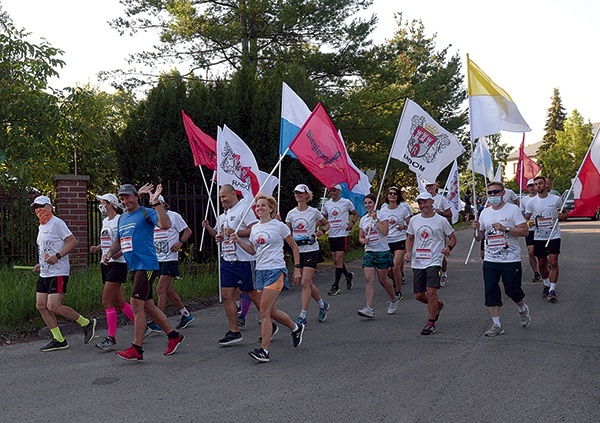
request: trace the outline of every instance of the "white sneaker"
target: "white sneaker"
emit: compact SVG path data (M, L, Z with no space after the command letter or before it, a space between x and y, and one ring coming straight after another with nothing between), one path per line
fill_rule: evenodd
M447 275L441 275L440 280L440 287L444 288L445 287L446 287L448 282L448 278Z
M491 328L487 331L485 332L485 336L489 337L493 337L498 335L502 335L506 333L505 329L496 325L497 324L493 324Z
M527 305L525 305L526 309L524 312L520 313L519 312L520 316L522 327L525 328L530 324L531 320L529 309Z
M358 315L364 317L369 318L373 318L374 316L374 311L368 307L366 306L362 309L357 311Z
M398 300L394 301L388 301L389 304L387 312L388 315L392 315L395 314L398 308Z

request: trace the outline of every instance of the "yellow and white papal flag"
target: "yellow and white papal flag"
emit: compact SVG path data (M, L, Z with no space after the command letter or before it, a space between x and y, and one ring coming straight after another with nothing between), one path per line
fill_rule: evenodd
M506 91L494 83L467 55L468 85L470 128L472 140L485 136L496 134L502 130L512 132L529 132L531 129L521 115L516 105Z

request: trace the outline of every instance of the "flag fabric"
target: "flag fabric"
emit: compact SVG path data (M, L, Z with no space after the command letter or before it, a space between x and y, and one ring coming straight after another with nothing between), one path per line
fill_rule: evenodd
M363 216L366 212L364 205L364 197L370 193L371 187L368 176L357 167L356 167L346 149L346 153L348 157L348 161L351 167L357 171L360 175L358 183L350 190L346 182L340 184L342 188L340 196L349 200L353 203L355 209L360 216ZM345 142L340 131L338 129L338 134L345 148Z
M593 212L597 210L600 205L600 145L597 140L599 130L595 136L591 146L586 156L583 161L574 185L574 209L572 213L576 216L578 207L584 206L588 208Z
M523 133L523 138L519 148L519 154L516 172L516 180L519 186L522 191L527 191L527 181L536 177L542 168L538 164L526 155L525 150L524 141L525 143L525 136Z
M259 177L261 188L262 193L268 196L272 196L275 189L279 184L279 179L272 174L269 178L269 174L263 171L259 171ZM266 183L265 185L265 181L267 181ZM268 182L267 180L268 177Z
M425 179L418 175L416 175L417 182L418 186L419 193L426 192L426 183L427 181Z
M326 112L321 103L319 103L289 146L303 165L326 187L330 189L336 184L345 182L351 190L359 182L360 176L358 171L350 165L345 146L339 136L333 123Z
M240 192L250 205L260 186L260 172L253 153L240 137L225 125L219 130L217 140L217 149L218 153L217 162L217 178L219 185L231 184L235 190Z
M531 129L521 115L516 105L506 91L497 85L467 56L468 89L471 141L481 137L498 133L502 130L512 132L530 132Z
M390 154L394 158L408 164L409 169L427 180L435 181L440 172L466 150L454 135L443 128L416 103L407 98L404 108L396 133Z
M190 117L182 109L182 117L185 129L193 156L195 166L204 166L212 170L216 170L216 141L215 139L206 134L195 125Z
M498 163L497 169L495 174L494 175L493 181L497 181L501 182L503 180L502 175L502 164L500 163Z
M461 210L460 190L459 183L459 175L457 162L455 159L447 179L445 189L446 198L449 200L451 206L452 216L451 220L453 224L457 223L460 210Z
M284 82L282 92L282 105L281 114L280 133L279 156L285 152L289 145L300 130L310 115L311 111L301 98ZM297 158L290 149L287 154L294 158Z
M483 175L489 180L487 181L492 181L494 177L493 168L493 164L490 152L485 137L481 137L474 149L473 155L468 164L467 168L472 171Z

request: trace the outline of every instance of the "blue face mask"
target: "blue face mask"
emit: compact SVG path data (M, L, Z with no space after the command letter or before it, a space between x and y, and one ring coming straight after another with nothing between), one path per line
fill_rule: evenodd
M492 196L488 197L488 200L492 206L498 206L502 201L502 197L500 196Z

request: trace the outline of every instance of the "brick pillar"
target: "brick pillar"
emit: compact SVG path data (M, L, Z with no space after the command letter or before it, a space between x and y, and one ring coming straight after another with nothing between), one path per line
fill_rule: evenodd
M70 255L71 266L76 267L85 267L88 263L88 228L86 196L88 182L90 179L90 175L55 175L53 179L56 186L57 197L55 203L57 217L61 218L66 224L73 234L78 239L79 244Z

